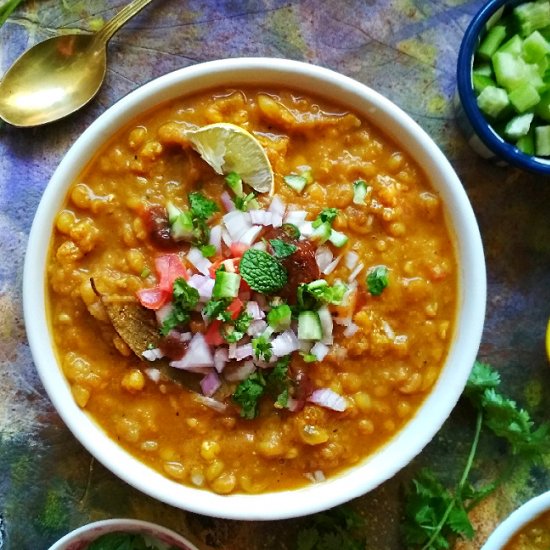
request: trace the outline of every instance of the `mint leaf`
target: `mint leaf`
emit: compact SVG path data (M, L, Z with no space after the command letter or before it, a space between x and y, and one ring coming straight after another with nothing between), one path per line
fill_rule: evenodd
M246 251L242 257L239 266L240 272L242 277L253 290L266 294L272 294L286 285L288 278L287 270L281 265L279 261L268 253L258 249L251 248Z
M284 241L280 239L270 239L269 242L273 250L275 257L280 259L288 257L292 255L297 250L297 246L293 244Z

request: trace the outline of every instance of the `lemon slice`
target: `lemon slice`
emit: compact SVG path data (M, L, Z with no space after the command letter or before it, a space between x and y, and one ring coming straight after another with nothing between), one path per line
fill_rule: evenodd
M272 193L274 185L274 177L271 165L264 149L257 139L250 133L239 126L229 123L216 123L201 127L195 130L186 130L185 135L193 147L210 166L219 174L227 174L235 171L247 185L261 193Z

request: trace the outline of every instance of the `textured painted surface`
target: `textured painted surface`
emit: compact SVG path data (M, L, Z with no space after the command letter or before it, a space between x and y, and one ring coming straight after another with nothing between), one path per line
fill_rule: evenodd
M464 29L483 0L247 0L157 0L116 35L109 46L109 72L100 94L88 107L67 119L44 128L23 130L0 126L0 549L44 549L65 532L87 522L108 517L126 516L156 521L184 533L203 548L292 548L296 531L308 519L254 524L213 519L190 514L158 503L125 485L93 460L67 430L52 407L35 372L26 341L21 308L21 278L26 240L40 196L55 168L74 140L95 118L125 94L149 80L177 68L216 58L246 56L275 56L302 60L330 67L373 87L403 108L426 129L450 159L463 182L478 218L486 251L489 287L486 324L479 356L500 370L505 391L523 405L531 407L537 420L550 419L550 369L544 356L543 333L550 311L550 182L512 169L499 169L475 156L459 133L452 112L457 52ZM400 549L399 532L403 485L422 465L428 465L445 478L456 479L465 459L473 427L472 411L461 402L438 436L412 464L392 480L352 504L368 518L368 549ZM64 29L87 31L97 18L108 18L123 4L122 0L26 0L0 31L0 73L29 46ZM517 463L497 494L473 513L479 534L473 542L458 542L456 548L478 549L494 525L520 503L550 487L550 457L544 469ZM513 465L503 449L487 436L482 440L477 470L480 480L508 471Z

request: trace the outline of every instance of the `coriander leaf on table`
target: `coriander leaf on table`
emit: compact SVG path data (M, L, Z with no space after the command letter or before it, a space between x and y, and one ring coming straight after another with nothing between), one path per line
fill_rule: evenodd
M328 511L313 515L307 519L308 526L298 531L296 550L365 550L365 541L360 532L364 527L364 520L352 509L347 506L340 506Z
M488 364L477 361L475 361L465 388L465 395L474 400L481 397L483 393L486 389L495 388L500 384L500 377L499 373L491 368Z

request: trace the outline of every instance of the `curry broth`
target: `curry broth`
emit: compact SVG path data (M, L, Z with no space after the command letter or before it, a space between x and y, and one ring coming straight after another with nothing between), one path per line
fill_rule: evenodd
M503 550L548 550L550 547L550 510L542 513L526 525L517 533L504 545Z
M290 91L242 87L235 89L212 91L167 103L147 113L110 139L70 188L63 208L56 218L49 256L47 283L51 329L59 362L71 386L75 401L115 440L140 460L173 479L222 494L237 492L253 493L294 488L336 474L363 460L392 438L415 413L437 379L448 352L454 328L457 305L457 268L453 241L445 221L444 208L419 165L366 120L321 99ZM234 123L254 133L267 151L275 174L275 193L291 208L306 210L312 220L326 205L340 209L333 226L351 237L343 251L355 250L366 267L384 264L389 268L389 284L380 297L370 296L365 288L365 270L359 275L359 291L353 318L359 329L352 337L343 337L344 327L335 325L335 343L325 360L306 364L296 352L292 359L317 387L328 387L345 397L349 407L342 413L311 404L296 412L275 409L263 401L258 419L241 419L237 408L221 413L202 404L189 391L169 382L156 383L142 373L151 365L137 358L113 329L90 283L91 276L101 291L133 298L139 289L155 285L154 259L159 252L143 220L144 209L170 201L184 208L188 191L197 189L217 202L227 185L193 150L182 136L181 128L188 124L200 126L220 121ZM314 180L300 195L283 182L283 177L306 165L311 167ZM353 204L353 181L363 179L372 187L366 206ZM342 260L327 280L347 279L351 273ZM260 204L269 205L270 197L259 197ZM295 114L293 121L279 103ZM260 109L258 98L263 95L267 100ZM204 330L198 324L190 330Z

